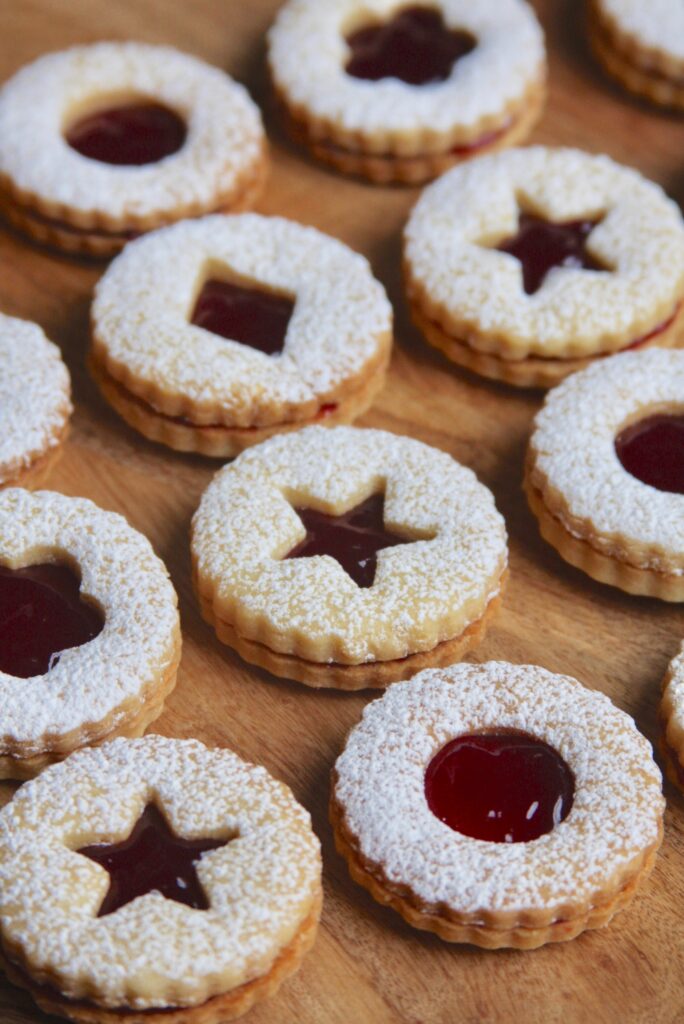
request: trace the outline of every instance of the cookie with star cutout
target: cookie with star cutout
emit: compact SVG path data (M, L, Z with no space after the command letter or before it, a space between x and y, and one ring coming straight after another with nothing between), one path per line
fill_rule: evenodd
M428 5L421 3L396 4L396 0L325 0L289 0L280 9L268 36L270 74L289 132L318 159L344 173L363 176L376 183L417 183L429 180L455 164L523 141L539 118L545 100L546 62L543 33L531 7L521 0L435 0Z
M576 371L620 350L676 346L684 333L684 222L676 204L656 184L605 156L537 146L494 155L451 171L424 190L409 219L404 238L405 283L414 322L430 344L442 351L449 360L482 376L520 386L549 387Z
M275 993L285 978L296 971L315 938L322 900L320 847L308 815L285 785L226 749L209 749L197 741L150 736L140 740L118 740L76 754L21 789L0 815L0 960L11 982L29 991L41 1010L83 1024L214 1024L241 1016L255 1003Z
M380 687L430 665L450 664L479 642L500 599L507 573L507 543L504 523L487 488L466 468L444 453L410 438L351 427L311 428L277 437L249 450L215 476L202 498L192 524L193 575L203 617L215 628L218 638L249 661L275 674L313 686L349 689Z

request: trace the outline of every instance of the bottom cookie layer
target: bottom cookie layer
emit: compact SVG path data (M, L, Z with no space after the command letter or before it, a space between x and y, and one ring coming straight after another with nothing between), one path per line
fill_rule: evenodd
M386 363L384 359L354 392L341 396L334 406L327 411L324 406L313 419L277 424L266 427L229 427L221 425L197 426L184 419L171 417L159 412L129 391L117 381L95 360L89 355L88 368L104 398L129 425L150 440L161 443L176 450L218 457L232 457L249 447L257 444L276 434L300 429L316 423L328 426L350 423L368 409L384 384Z
M63 445L68 436L69 428L67 423L60 435L56 444L31 462L28 466L23 467L12 476L4 480L0 484L1 488L14 487L21 487L33 490L43 486L51 474L63 453Z
M585 368L598 359L608 358L610 354L602 353L591 357L570 359L531 357L520 360L505 360L493 353L482 352L470 346L466 341L454 337L445 332L439 324L425 316L417 305L411 304L412 320L430 345L438 349L452 362L486 378L519 387L551 388L568 376ZM649 347L676 347L684 332L684 303L680 303L672 318L643 339L637 339L621 351L633 348L645 349Z
M219 640L234 649L245 660L279 677L295 680L313 688L332 688L352 691L370 688L383 688L394 682L408 679L424 668L444 667L462 659L464 655L483 640L491 618L498 609L507 577L507 572L501 577L499 591L489 602L480 619L468 626L458 637L444 641L431 650L410 655L404 658L382 662L378 661L355 665L310 662L294 655L279 653L258 642L241 637L232 626L215 617L210 601L199 597L201 613L206 622L213 627Z
M530 483L528 471L525 471L524 487L530 508L538 521L542 537L557 550L563 559L596 580L618 588L633 595L655 597L668 602L684 602L684 575L667 574L656 570L638 567L600 552L587 541L574 536L563 525L547 508L539 491Z
M661 106L684 110L684 80L669 77L665 72L659 72L657 68L649 68L633 62L617 47L607 31L593 17L589 32L589 40L595 55L607 74L614 79L624 88L635 95Z
M226 993L218 995L197 1006L185 1008L167 1008L159 1010L108 1009L85 1002L70 1000L48 987L35 984L27 974L0 955L0 964L12 983L28 991L40 1009L46 1013L64 1017L79 1024L172 1024L216 1024L237 1018L248 1012L254 1004L275 995L283 982L300 968L304 956L314 944L322 905L322 894L319 893L309 914L288 946L281 951L268 973Z
M165 701L175 687L178 667L181 654L181 638L178 632L172 663L161 684L156 687L150 697L143 701L136 713L117 719L116 712L112 716L114 723L108 731L105 723L94 738L87 732L87 728L76 735L63 738L60 749L50 749L47 743L44 751L23 757L17 753L0 755L0 780L10 780L23 781L33 778L50 765L63 760L76 750L84 746L98 746L117 737L136 738L142 736L150 725L162 714Z
M351 842L346 832L343 811L333 796L330 803L329 816L333 829L336 848L345 860L352 879L367 890L378 903L389 906L403 917L414 928L432 932L447 942L466 943L488 949L512 948L521 949L533 949L549 943L569 941L586 930L603 927L609 923L615 914L630 903L639 885L651 872L662 837L662 829L658 843L646 853L636 873L607 901L587 908L585 913L571 919L553 921L541 927L493 927L482 924L460 922L421 905L404 887L401 894L375 876Z

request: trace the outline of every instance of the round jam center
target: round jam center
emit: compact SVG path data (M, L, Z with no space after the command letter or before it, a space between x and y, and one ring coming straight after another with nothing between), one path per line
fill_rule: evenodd
M157 162L179 150L185 142L187 132L185 124L179 116L167 107L154 103L144 103L109 109L84 117L69 128L65 137L68 144L82 155L94 160L115 165L142 165Z
M454 63L476 47L476 39L468 32L451 30L446 27L441 12L431 8L416 5L400 9L391 20L383 24L368 26L352 33L346 39L351 55L346 66L346 72L353 77L375 81L386 78L396 78L412 85L423 85L445 80L450 74Z
M209 904L196 872L195 865L203 853L226 845L226 840L204 839L190 840L177 837L170 829L163 815L154 804L149 803L127 839L115 844L97 844L80 848L77 852L103 866L110 874L110 887L98 913L98 917L106 916L140 896L156 890L167 898L201 910L208 909Z
M214 279L205 283L198 297L190 322L224 338L233 340L271 355L282 352L288 325L294 309L294 302L287 297Z
M517 234L501 243L497 248L516 257L522 263L523 284L526 294L532 294L539 290L550 270L559 267L604 271L608 269L596 262L586 250L586 240L598 222L594 220L583 220L561 223L553 223L523 212L520 216Z
M306 537L285 557L294 558L328 555L336 559L352 579L362 588L370 587L374 581L377 563L377 553L385 548L407 543L406 539L392 533L384 526L384 494L377 494L340 516L331 516L310 508L299 508L295 509L307 532Z
M654 415L634 424L619 433L615 441L616 453L624 468L633 476L644 483L665 492L684 494L684 415Z
M437 753L428 766L425 778L425 793L431 811L442 821L457 832L481 840L510 843L531 841L548 832L566 818L572 806L574 793L574 777L566 763L551 746L522 732L467 734L451 741Z
M43 564L15 570L0 566L0 671L22 678L44 674L58 662L60 652L86 644L102 631L104 620L99 611L81 599L79 578L68 567L61 565Z

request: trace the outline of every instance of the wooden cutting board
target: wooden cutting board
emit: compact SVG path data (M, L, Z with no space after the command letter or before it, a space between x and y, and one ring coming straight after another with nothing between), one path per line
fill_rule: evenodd
M37 321L61 347L73 376L76 409L70 441L50 484L55 490L86 497L123 514L149 538L170 569L180 600L185 645L177 686L155 731L230 747L284 779L311 812L324 852L326 901L318 940L300 973L247 1018L251 1024L518 1024L671 1024L684 1018L684 802L669 785L665 841L654 872L635 902L606 929L533 952L489 952L449 945L414 931L352 883L333 846L326 815L329 772L347 733L372 695L318 693L249 668L218 643L199 615L190 586L188 531L191 516L218 463L165 450L138 437L104 405L84 369L90 296L102 266L53 256L0 229L0 310ZM410 435L445 450L474 469L495 494L511 535L511 577L502 610L475 658L538 663L608 693L654 742L660 680L684 633L681 610L650 600L632 598L595 583L564 564L540 539L521 492L523 452L540 394L520 393L460 374L423 344L406 317L399 274L400 232L417 190L375 187L338 177L312 164L284 139L269 108L264 73L264 34L279 0L35 0L0 0L0 80L45 51L104 38L130 38L175 45L218 65L246 83L264 108L273 147L273 172L258 210L300 220L338 237L368 256L396 308L396 345L387 386L362 424ZM537 6L549 39L551 81L548 107L533 141L580 146L637 166L681 200L684 196L684 122L630 100L603 78L585 50L579 0L539 0ZM44 1019L24 994L0 981L0 1021L21 1024ZM0 787L7 799L13 787Z

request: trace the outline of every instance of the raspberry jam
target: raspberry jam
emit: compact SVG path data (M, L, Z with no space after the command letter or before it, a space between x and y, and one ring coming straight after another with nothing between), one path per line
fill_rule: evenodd
M409 84L418 86L443 81L450 75L453 65L476 47L476 39L469 32L448 29L444 22L441 12L429 7L415 5L402 8L387 22L360 28L347 36L346 41L351 53L345 71L353 77L375 81L386 78L397 78Z
M551 746L525 733L512 731L459 736L445 745L430 762L425 775L425 794L431 811L442 821L456 831L476 839L503 843L528 842L546 834L566 818L572 806L574 794L574 776L565 762Z
M621 464L635 478L661 491L680 494L684 494L684 415L655 415L646 418L628 427L619 433L615 440L615 449Z
M285 557L294 558L328 555L336 559L345 571L360 588L372 587L375 577L378 552L386 548L406 543L406 539L392 533L384 527L384 494L375 494L341 516L332 516L310 508L295 508L307 532L306 537Z
M82 118L69 128L65 136L67 143L84 157L113 165L143 165L157 162L179 150L185 142L187 131L183 120L174 112L165 106L155 103L141 103L109 109Z
M104 625L103 616L94 606L82 600L80 593L80 580L72 570L65 565L41 564L15 570L0 566L0 670L16 677L27 678L45 673L58 662L61 652L87 643L100 633Z
M518 233L497 246L498 251L509 253L522 263L523 284L526 294L533 294L540 289L549 271L555 267L561 267L602 271L607 269L592 258L586 250L586 240L599 220L580 220L561 223L552 223L531 214L523 213L519 216Z
M190 840L177 837L171 830L164 816L154 804L148 804L128 838L116 844L96 844L80 848L77 852L104 867L110 875L110 887L98 912L98 918L111 914L134 899L154 890L167 898L201 910L208 910L209 904L196 872L195 865L205 852L223 847L228 841L212 839Z
M259 350L268 355L278 354L283 350L287 328L294 309L294 301L284 296L223 281L212 279L205 283L198 297L191 319L191 323L215 334Z

